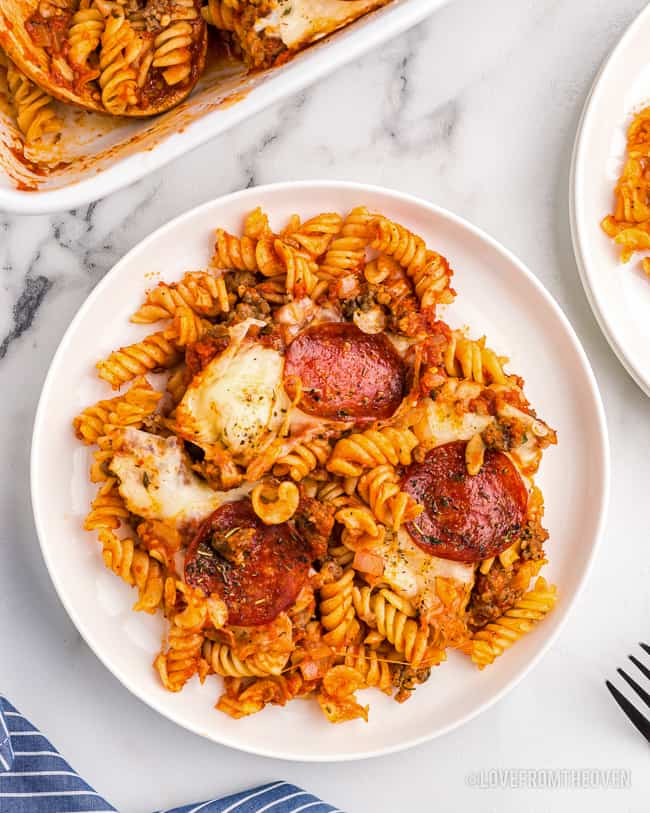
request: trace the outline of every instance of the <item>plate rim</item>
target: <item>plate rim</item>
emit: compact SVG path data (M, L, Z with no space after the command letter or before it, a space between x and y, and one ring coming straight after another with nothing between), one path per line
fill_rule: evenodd
M528 675L558 639L582 594L589 577L604 534L610 500L611 469L609 436L604 407L596 379L585 351L575 331L560 306L533 273L507 248L480 228L445 208L414 195L376 185L334 180L303 180L281 182L243 189L213 199L193 208L162 225L130 249L106 274L88 295L69 324L53 356L41 390L33 426L30 457L30 498L40 548L48 573L60 601L80 635L97 658L121 684L137 698L170 721L214 743L255 755L296 762L327 763L355 761L404 751L442 736L474 719L499 701ZM326 755L317 753L301 755L265 747L263 743L253 747L236 742L229 736L212 736L180 718L175 712L161 707L156 700L134 686L129 677L113 666L109 660L91 640L59 581L46 542L46 523L38 508L36 467L41 437L46 428L46 402L54 385L54 370L59 358L63 354L78 323L84 319L86 311L129 261L132 254L150 245L165 231L193 218L216 203L229 204L270 191L285 190L307 189L339 191L343 189L362 194L382 194L429 211L446 219L484 241L515 266L546 302L562 325L575 350L585 376L595 411L600 470L598 515L592 545L572 596L559 623L521 671L513 676L504 686L476 708L430 733L406 739L399 743L371 749L352 754Z
M591 276L583 248L587 240L584 231L586 227L578 214L579 206L578 188L582 189L583 181L587 133L592 124L591 119L595 115L594 108L613 63L626 48L629 40L636 34L637 28L643 27L650 19L650 4L638 13L625 29L616 43L603 60L595 76L582 109L573 145L569 177L569 216L572 245L580 279L589 305L601 331L620 363L646 396L650 397L650 371L646 376L640 369L637 363L627 355L617 337L615 328L608 318L606 307L602 306L591 280Z

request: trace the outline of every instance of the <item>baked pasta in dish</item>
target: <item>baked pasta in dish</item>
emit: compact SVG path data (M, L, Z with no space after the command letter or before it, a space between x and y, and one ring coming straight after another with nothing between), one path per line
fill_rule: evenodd
M76 93L80 103L86 103L101 111L116 115L145 115L162 111L183 98L195 84L204 67L207 39L199 0L41 0L24 25L33 45L40 49L52 92L56 95L65 90Z
M544 449L557 441L555 432L537 416L525 397L522 378L506 371L506 359L442 321L437 310L455 299L449 262L405 227L361 206L346 214L324 213L302 222L296 215L277 232L259 208L246 216L241 237L218 228L210 267L149 289L131 320L155 328L139 342L117 349L97 364L98 375L118 393L84 410L73 422L78 439L96 447L89 476L99 487L84 526L98 533L106 566L139 591L134 609L165 614L169 629L154 665L166 689L178 692L189 679L224 678L217 708L236 718L312 694L331 722L368 717L356 691L373 686L403 702L454 647L483 668L541 620L556 602L556 590L537 574L545 561L542 494L532 482ZM149 373L165 373L165 389L152 386Z
M63 122L57 114L53 98L30 80L0 49L0 98L5 108L14 116L16 123L26 142L32 144L43 141L46 136L56 140L60 137L63 127Z
M62 124L53 100L72 103L93 111L118 116L149 116L169 110L188 96L205 70L208 38L251 69L267 68L285 61L300 50L389 1L385 0L209 0L206 5L203 0L9 0L0 6L0 40L10 56L0 53L0 83L26 144L49 143L61 134Z

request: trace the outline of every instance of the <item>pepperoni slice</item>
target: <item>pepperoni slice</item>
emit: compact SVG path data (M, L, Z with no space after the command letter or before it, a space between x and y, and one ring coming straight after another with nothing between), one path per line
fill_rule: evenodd
M465 442L459 441L436 447L429 452L422 463L415 463L408 468L403 479L403 489L424 506L424 511L418 518L406 526L413 539L423 550L438 557L471 563L495 556L511 545L522 528L527 508L527 491L521 477L512 462L502 453L488 449L480 472L473 476L467 473L465 459Z
M384 334L365 334L353 323L325 323L310 327L299 334L287 349L284 374L286 391L293 397L295 393L295 379L300 378L303 390L300 408L309 414L336 420L377 420L391 417L401 402L406 387L406 375L403 361Z
M309 545L294 536L287 524L265 526L255 514L249 501L239 501L222 505L202 525L188 549L185 561L185 579L188 584L199 587L207 594L216 593L225 601L229 611L228 622L233 625L251 626L269 623L292 604L307 579L311 558Z

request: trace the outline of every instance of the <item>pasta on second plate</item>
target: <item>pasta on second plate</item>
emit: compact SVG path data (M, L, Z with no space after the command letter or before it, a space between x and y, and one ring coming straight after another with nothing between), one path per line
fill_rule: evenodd
M95 448L89 476L99 487L84 526L98 533L105 565L139 592L134 609L165 615L169 629L154 665L166 689L178 692L189 679L224 678L217 708L236 719L302 696L314 696L330 722L369 716L356 692L373 687L404 702L454 647L484 668L538 623L555 605L556 589L537 575L545 560L542 495L532 481L545 447L556 442L555 432L537 416L524 395L522 378L506 371L506 359L439 319L438 308L454 300L449 262L406 227L361 206L346 214L324 213L302 222L296 215L278 232L259 208L246 216L241 237L218 228L210 267L149 289L131 320L154 331L135 344L118 348L96 364L99 377L120 393L87 408L73 420L78 439ZM146 375L165 372L165 391L153 387Z
M604 232L615 241L621 252L621 261L628 262L636 252L647 252L650 248L650 179L647 168L650 157L650 108L646 108L637 113L628 129L627 138L627 150L622 170L615 189L615 201L614 212L603 219L601 225ZM646 274L650 275L650 257L644 257L641 264Z

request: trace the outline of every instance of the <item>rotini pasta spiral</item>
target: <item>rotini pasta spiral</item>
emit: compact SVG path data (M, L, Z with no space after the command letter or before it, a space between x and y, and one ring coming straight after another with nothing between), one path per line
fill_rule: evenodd
M8 59L7 82L10 94L15 110L18 127L28 144L36 143L48 134L60 134L62 127L62 121L56 114L53 107L53 98L32 82Z
M364 270L364 275L367 281L378 288L378 301L388 306L398 319L418 310L418 302L413 291L413 286L405 271L394 258L381 254L377 258L367 263Z
M102 545L102 554L105 566L121 578L128 584L138 588L139 598L133 609L153 613L161 606L164 594L164 584L165 580L161 564L145 551L139 548L131 538L121 539L110 529L102 528L99 532L99 539Z
M376 687L386 694L391 695L393 691L393 685L390 664L375 651L366 646L348 647L344 660L345 665L354 669L363 678L363 688Z
M169 691L176 692L180 691L188 680L199 672L204 635L200 631L185 628L172 624L168 634L168 647L166 651L159 654L154 661L154 667L157 671L163 684Z
M416 294L423 308L432 307L439 303L453 302L454 294L449 284L452 272L445 258L435 252L427 250L424 240L401 225L383 217L377 217L372 222L370 227L374 234L371 246L382 253L392 257L405 269L415 286Z
M256 249L257 241L249 237L245 236L238 238L219 228L216 232L214 251L212 262L213 267L223 269L256 271L258 267L256 256Z
M233 677L262 677L274 673L279 675L286 662L286 655L279 669L273 672L260 666L257 657L253 656L242 660L236 655L231 647L208 640L204 640L202 654L213 672L222 676Z
M266 284L268 285L273 282L280 284L276 278L285 276L286 272L285 266L279 259L275 249L276 238L272 235L263 235L257 242L255 249L255 258L259 272L266 277L272 278ZM283 298L285 291L285 286L283 283L281 291Z
M467 339L459 331L454 331L445 351L444 360L445 370L449 376L460 377L483 384L506 384L508 379L503 370L502 363L498 356L490 349L485 346L485 336L477 341Z
M162 75L167 85L173 86L188 78L192 70L192 54L191 50L193 29L191 24L184 20L178 20L173 22L160 33L154 39L153 67L162 69Z
M324 254L334 237L341 230L343 223L342 217L337 213L323 213L312 218L301 224L298 229L292 232L289 239L291 243L295 243L314 260Z
M329 480L318 487L316 495L319 501L331 504L338 508L344 507L350 505L350 498L356 489L356 479L352 478L348 480Z
M115 115L123 115L128 108L137 104L138 74L134 65L141 52L142 45L121 7L116 4L111 4L110 12L106 19L105 26L101 36L101 46L99 56L99 65L100 71L99 82L102 94L102 102L107 111Z
M108 382L115 390L128 381L147 372L160 371L172 367L179 362L180 358L176 344L171 342L166 332L158 332L146 337L141 341L112 352L107 359L101 361L96 364L99 377Z
M417 296L423 308L431 308L438 304L450 304L455 299L455 293L450 284L453 273L446 259L441 255L435 252L427 250L425 264L413 270L411 274Z
M376 626L376 622L373 609L371 605L371 599L373 596L373 588L367 585L358 586L354 585L352 593L353 605L358 618L368 625L374 628Z
M396 531L404 523L414 519L422 512L422 506L418 505L410 495L400 489L399 478L394 469L389 465L382 465L371 470L359 478L357 489L358 494L366 501L379 521Z
M331 446L328 440L320 437L295 446L285 455L279 458L273 468L273 472L278 476L289 474L294 481L301 481L318 467L324 466L331 452Z
M401 225L385 217L379 216L371 221L370 228L373 234L371 245L374 249L394 258L400 265L406 269L409 276L413 277L414 273L424 267L426 260L426 246L422 238L414 234Z
M145 302L131 318L131 321L138 323L150 323L165 319L172 318L180 307L186 307L204 317L212 317L229 311L230 305L224 278L205 272L187 273L180 282L169 284L163 282L148 292Z
M354 237L364 241L367 246L372 239L373 235L371 223L375 216L364 206L360 206L352 209L346 217L342 229L343 235L347 237Z
M201 339L212 327L211 323L204 319L188 307L182 306L175 311L171 328L165 332L167 337L172 341L177 348L183 348L190 344L194 343Z
M411 465L413 451L418 444L416 435L406 428L385 427L378 430L372 429L359 433L355 433L337 442L326 467L332 473L348 477L356 477L362 474L364 469L386 464L394 465Z
M68 54L70 62L75 69L83 74L83 81L89 81L97 77L100 72L96 69L91 69L88 63L90 55L99 47L105 24L104 16L96 6L90 4L89 0L82 0L80 7L73 15L68 33Z
M204 640L204 629L207 624L216 622L218 627L225 621L224 604L218 599L216 610L210 608L210 598L206 598L200 589L194 589L176 579L176 607L171 616L167 650L160 653L154 661L154 667L158 672L165 687L174 692L179 691L187 681L200 670L205 662L202 657L202 648Z
M356 701L355 691L363 687L363 678L354 668L340 664L329 669L322 679L322 689L317 698L322 711L330 722L338 723L358 718L368 719L368 706L362 706Z
M320 270L324 277L332 279L350 274L357 274L362 270L365 259L365 244L361 238L340 236L336 238L331 242Z
M302 688L302 681L297 671L288 675L272 676L257 678L242 690L239 678L225 678L226 691L219 699L216 708L234 718L238 719L259 712L269 703L276 705L284 706L290 700L299 695Z
M243 232L245 236L258 240L272 234L269 222L268 215L258 206L245 216Z
M365 249L371 242L372 234L368 227L373 218L365 207L359 207L352 210L343 223L340 234L331 241L320 268L321 272L325 278L336 278L350 274L357 274L361 272L365 263Z
M321 587L320 592L320 602L319 606L322 625L327 631L323 638L325 642L336 648L351 642L351 638L356 631L355 612L352 602L352 596L354 577L353 569L347 569L340 578Z
M335 513L335 520L345 526L345 539L354 539L358 542L362 539L364 540L377 542L384 538L384 529L378 525L374 514L371 508L356 501L341 508Z
M359 613L359 606L365 613L367 604L367 614L361 616L366 623L373 627L414 667L420 666L426 653L428 638L428 628L422 626L414 619L415 611L409 603L390 590L382 589L376 593L368 594L367 599L363 596L363 602L358 587L354 593L354 601Z
M88 530L117 529L122 523L130 518L130 514L117 488L114 478L109 478L100 488L97 495L91 504L91 509L84 522L84 528Z
M274 244L275 253L283 264L286 272L286 292L295 299L299 299L307 295L317 300L319 294L317 288L322 292L327 289L327 283L319 280L318 267L309 256L293 248L280 240L276 240Z
M103 400L83 410L73 421L76 436L86 444L95 444L102 437L107 435L116 428L141 425L142 421L156 410L162 394L154 389L143 376L135 380L127 392L120 396L109 400Z
M464 649L471 657L473 662L481 669L490 664L509 647L530 630L552 610L557 600L557 588L553 585L549 585L544 578L539 577L533 589L528 592L495 621L489 623L476 633Z

